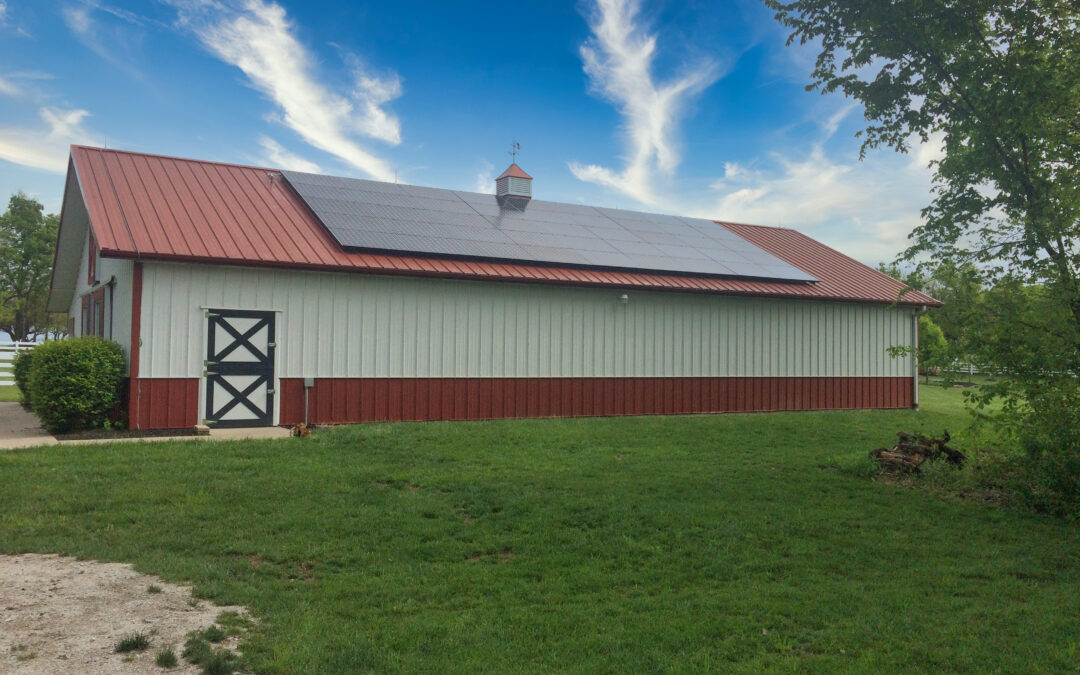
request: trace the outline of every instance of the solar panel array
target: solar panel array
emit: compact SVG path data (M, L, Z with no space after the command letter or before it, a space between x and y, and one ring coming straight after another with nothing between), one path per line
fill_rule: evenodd
M501 200L492 195L320 175L283 170L284 177L344 248L536 263L812 282L816 279L709 220L533 200Z

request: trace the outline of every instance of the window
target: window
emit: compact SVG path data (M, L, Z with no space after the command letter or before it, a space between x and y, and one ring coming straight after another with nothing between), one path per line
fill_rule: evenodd
M94 335L105 338L105 300L104 287L82 297L82 335Z
M83 295L82 300L81 325L81 330L80 335L89 335L90 331L92 318L90 301L91 301L90 295Z
M93 334L103 338L105 337L105 303L104 286L95 291L92 302L94 307L94 329Z

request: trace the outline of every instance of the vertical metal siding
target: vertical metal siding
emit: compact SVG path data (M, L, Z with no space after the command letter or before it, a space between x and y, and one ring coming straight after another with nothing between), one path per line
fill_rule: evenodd
M911 357L891 358L885 348L910 342L911 309L881 305L642 291L630 292L628 304L618 302L623 290L358 275L158 263L145 263L142 324L144 377L200 377L204 355L204 307L274 310L281 312L279 377L422 378L683 377L908 377L912 371Z

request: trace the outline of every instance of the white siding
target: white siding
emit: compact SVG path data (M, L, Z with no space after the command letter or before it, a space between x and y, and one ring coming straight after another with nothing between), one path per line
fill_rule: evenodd
M912 309L879 305L521 284L154 263L144 264L141 377L201 377L205 350L205 308L278 310L278 377L655 377L734 376L835 377L912 376L911 357L891 358L885 348L911 342ZM624 292L630 297L625 305L618 300Z
M74 335L82 335L82 297L92 292L115 276L116 284L112 291L111 300L109 287L105 287L104 295L106 304L104 338L120 343L130 363L132 286L133 274L133 263L129 260L106 258L100 258L98 262L98 277L101 283L94 288L87 282L88 266L89 230L87 230L82 249L75 291L69 310L69 317L74 318Z

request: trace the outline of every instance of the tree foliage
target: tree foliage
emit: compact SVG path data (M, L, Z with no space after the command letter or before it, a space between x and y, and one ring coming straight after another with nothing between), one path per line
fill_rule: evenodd
M921 315L918 322L919 334L918 356L919 370L928 375L933 374L945 367L951 360L949 356L948 343L942 330L928 315Z
M867 125L862 132L863 152L881 146L905 152L913 141L942 143L943 157L933 162L934 194L903 258L929 270L944 286L923 288L932 294L949 287L968 300L935 318L954 345L1004 377L972 396L979 406L1000 398L1004 407L997 419L1028 454L1034 483L1050 486L1057 499L1080 513L1076 476L1050 476L1047 471L1076 471L1080 461L1080 418L1075 409L1080 362L1080 101L1080 5L1074 0L893 0L887 3L858 0L763 0L792 31L789 41L820 46L809 88L843 93L863 103Z
M57 215L45 215L42 204L20 192L11 196L7 210L0 217L0 331L6 332L13 341L32 341L47 330L49 323L46 306L59 223Z

